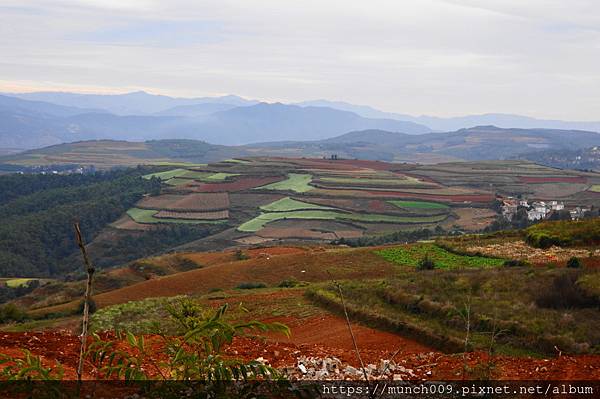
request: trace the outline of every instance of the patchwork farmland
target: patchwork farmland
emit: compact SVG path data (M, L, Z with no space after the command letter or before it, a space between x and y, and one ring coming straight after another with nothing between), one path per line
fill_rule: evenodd
M561 193L567 203L572 196L585 201L585 195L592 196L595 184L600 184L600 179L596 174L552 169L521 161L480 162L432 165L399 164L374 161L256 157L230 160L206 165L179 165L146 175L146 179L160 179L162 187L161 195L145 197L111 226L125 230L145 230L171 224L218 225L222 227L214 241L222 247L282 240L308 240L325 242L342 238L355 238L368 235L381 235L403 230L443 227L465 231L478 231L490 224L498 216L493 207L496 196L522 195L543 197ZM209 236L204 242L212 241Z

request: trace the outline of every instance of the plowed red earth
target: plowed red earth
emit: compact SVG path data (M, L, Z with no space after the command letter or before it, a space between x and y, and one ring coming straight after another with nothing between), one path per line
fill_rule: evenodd
M587 183L587 178L582 176L578 176L546 177L541 177L521 176L520 179L523 183L580 183L584 184Z
M267 360L275 367L295 367L298 357L304 356L327 357L336 356L343 362L358 367L359 363L350 343L344 320L327 317L321 320L312 320L294 329L296 337L289 342L271 339L266 340L246 338L235 339L232 345L226 348L225 355L250 360L261 357ZM393 360L407 368L413 369L418 377L437 380L459 380L463 378L461 371L465 361L461 355L454 355L434 352L393 335L354 325L354 329L364 363L376 364L382 359L389 359L400 349ZM494 358L496 374L494 378L508 380L600 380L600 355L586 355L584 356L565 356L545 359L521 358L498 356ZM65 379L74 379L79 351L79 340L77 336L63 331L49 331L36 333L0 333L0 353L15 356L22 356L20 348L29 349L33 355L42 357L44 365L52 366L59 360L65 371ZM147 338L154 353L152 357L154 361L164 358L159 338L151 336ZM466 361L471 367L486 363L488 359L485 353L478 352L468 354ZM89 379L97 378L93 365L86 364L84 378Z
M270 184L283 180L283 177L260 177L254 178L250 177L248 178L242 178L235 180L237 181L222 183L204 183L196 185L190 187L191 190L198 192L234 192L246 190Z

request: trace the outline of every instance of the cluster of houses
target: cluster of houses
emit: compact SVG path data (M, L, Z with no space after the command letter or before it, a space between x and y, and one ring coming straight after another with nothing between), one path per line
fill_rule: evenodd
M555 201L535 201L530 203L526 200L509 197L502 199L502 215L509 221L513 219L520 207L525 208L527 213L527 217L529 221L541 220L547 218L552 213L562 211L566 208L563 202ZM581 218L591 209L583 207L576 207L570 210L571 219L575 220Z

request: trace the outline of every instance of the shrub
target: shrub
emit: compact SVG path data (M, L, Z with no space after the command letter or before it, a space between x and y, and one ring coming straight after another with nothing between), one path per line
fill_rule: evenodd
M235 258L238 260L245 260L249 259L249 257L246 253L241 250L237 250L235 254Z
M254 289L265 288L268 286L264 283L258 282L244 282L242 283L241 283L235 288L240 289Z
M566 266L569 268L579 268L582 266L581 263L580 259L574 256L567 261L567 262Z
M429 255L427 255L422 259L420 260L417 266L418 271L419 270L433 270L435 267L435 262L431 259Z
M291 288L299 286L301 284L298 280L294 278L289 278L291 279L286 279L281 281L278 285L278 287L283 288Z
M11 322L11 321L20 322L27 318L27 314L15 305L13 304L7 304L0 307L0 323Z
M91 297L89 300L89 313L92 314L96 312L97 308L97 306L95 302ZM85 301L83 299L79 304L78 306L75 314L83 314L84 309L84 305Z
M576 308L585 308L594 307L600 305L600 301L596 298L586 293L577 283L579 273L564 273L554 278L552 282L552 286L547 289L540 291L535 301L537 306L545 308L563 309Z
M511 260L506 260L503 265L503 266L508 267L522 267L531 265L528 262L524 260L514 259L509 259Z

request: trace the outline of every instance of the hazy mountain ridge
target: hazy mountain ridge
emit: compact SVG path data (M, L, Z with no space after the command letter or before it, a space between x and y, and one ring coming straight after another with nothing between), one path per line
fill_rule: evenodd
M322 107L302 107L290 105L261 103L242 107L219 103L209 103L177 107L164 111L159 115L120 115L104 112L90 112L90 110L2 96L0 104L0 147L29 149L67 142L98 139L141 141L156 139L190 139L203 140L216 144L241 145L259 141L272 141L328 138L353 130L376 128L417 134L431 131L427 127L409 122L391 120L363 118L353 113Z
M386 118L399 120L410 121L425 125L435 131L443 132L479 126L490 125L505 128L538 128L572 130L583 130L600 132L600 121L567 121L547 119L541 119L520 115L500 113L490 113L478 115L469 115L457 117L439 117L423 115L421 116L413 116L405 114L381 111L369 106L351 104L346 102L323 100L298 102L297 105L304 106L315 106L328 107L353 112L361 116L371 118Z
M149 115L180 106L213 103L222 103L237 106L244 106L257 104L257 100L248 100L238 96L232 95L217 97L183 98L177 98L138 91L124 94L84 94L61 92L5 93L8 95L26 100L41 101L52 103L59 105L101 109L105 111L119 115Z

